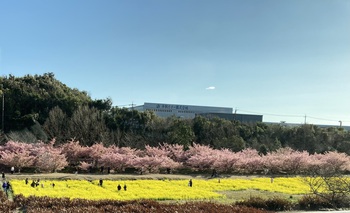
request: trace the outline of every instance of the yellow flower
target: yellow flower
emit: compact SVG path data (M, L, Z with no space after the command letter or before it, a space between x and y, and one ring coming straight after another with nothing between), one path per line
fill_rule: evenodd
M189 200L200 199L198 200L225 198L219 191L233 191L253 189L264 191L279 192L287 194L305 194L309 192L308 187L301 178L296 177L292 178L275 178L272 183L270 178L234 179L221 179L220 182L216 179L205 180L201 179L193 179L193 187L188 187L188 180L107 180L103 181L103 185L99 187L99 181L75 180L41 180L39 187L31 187L31 184L26 185L23 180L11 180L12 187L15 195L22 194L27 197L32 195L39 196L59 197L78 198L93 200L109 199L118 200L152 199L155 200ZM118 183L123 187L119 192L117 188ZM127 185L127 191L123 189L124 184ZM51 183L55 184L54 188Z

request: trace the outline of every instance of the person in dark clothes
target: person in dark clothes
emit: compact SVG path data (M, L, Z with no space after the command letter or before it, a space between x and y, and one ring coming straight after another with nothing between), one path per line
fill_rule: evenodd
M218 176L217 173L215 169L214 168L211 176L213 178Z
M125 183L124 185L124 191L128 190L127 189L127 187Z
M3 191L5 191L6 193L7 189L7 183L4 181L2 185L3 189Z
M190 179L188 185L189 187L193 187L192 186L193 182L192 184L192 179Z
M10 190L11 189L11 185L9 181L7 181L6 186L6 190Z
M122 187L121 187L119 183L117 187L118 191L120 191Z

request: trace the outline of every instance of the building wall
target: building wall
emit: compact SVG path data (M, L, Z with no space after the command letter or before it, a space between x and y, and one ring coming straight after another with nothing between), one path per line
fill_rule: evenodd
M161 117L167 117L174 116L184 118L193 118L197 115L195 114L204 113L217 113L232 114L233 110L232 108L224 107L199 106L191 105L170 104L160 103L149 103L145 102L144 105L135 107L134 109L136 110L143 111L152 111L157 115Z
M233 114L215 113L200 113L202 114L197 114L199 115L208 118L215 118L215 117L233 121L234 120L239 121L243 123L251 123L262 122L263 120L263 116L261 115L242 114Z

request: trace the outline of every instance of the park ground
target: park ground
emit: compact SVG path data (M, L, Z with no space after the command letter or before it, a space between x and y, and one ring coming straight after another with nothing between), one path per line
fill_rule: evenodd
M12 179L23 179L23 180L27 178L31 180L39 179L42 180L67 180L71 179L76 180L97 180L101 179L106 180L129 180L152 179L156 180L169 179L173 180L188 179L209 179L212 177L209 175L201 175L195 174L191 175L171 174L146 174L142 175L134 174L82 174L60 173L15 173L13 174L6 174L6 180L10 181ZM287 198L287 196L279 193L267 192L255 190L247 190L245 191L223 192L228 199L222 203L232 203L235 201L245 199L254 196L265 198L276 197L283 197ZM262 176L247 175L249 176L233 175L219 176L218 178L247 179L255 178ZM288 211L288 213L319 213L324 211ZM349 209L344 211L331 211L337 213L350 213ZM293 198L297 199L298 195Z
M212 178L210 174L194 174L190 175L174 174L145 174L141 175L137 174L88 174L62 173L15 173L13 174L6 174L6 180L17 179L21 179L38 180L36 179L45 180L67 180L71 179L74 180L97 180L101 179L106 180L139 180L145 179L162 180L167 179L171 180L192 179L194 180L199 179L207 180ZM251 197L272 198L277 197L294 200L295 201L302 196L299 195L292 196L280 193L275 192L271 192L256 190L246 190L242 191L225 191L219 192L227 197L218 201L221 203L230 204L235 203L235 201L247 199ZM259 177L252 175L222 175L216 179L220 179L229 178L234 179L249 179ZM164 201L167 202L173 202L171 201Z

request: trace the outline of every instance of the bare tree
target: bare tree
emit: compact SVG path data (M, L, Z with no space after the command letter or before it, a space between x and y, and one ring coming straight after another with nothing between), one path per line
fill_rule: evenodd
M313 155L312 163L311 163L309 171L310 172L309 176L304 178L305 182L309 185L311 193L322 199L327 202L336 209L348 204L350 192L350 179L345 174L349 169L349 156L343 153L333 152L329 152L322 155L318 154Z

